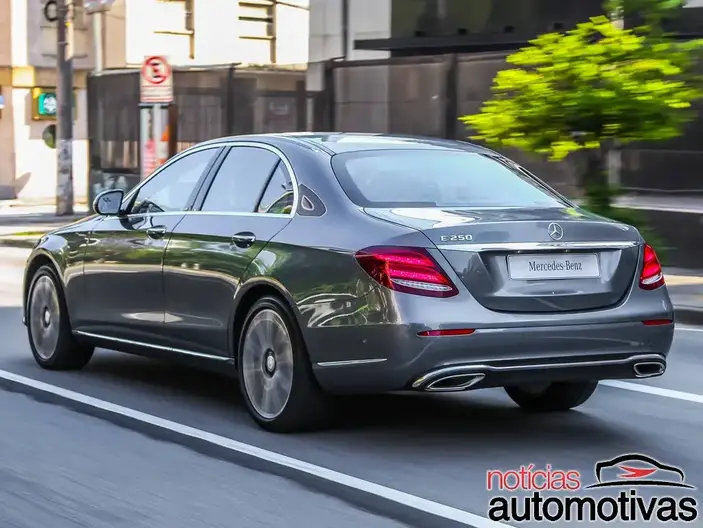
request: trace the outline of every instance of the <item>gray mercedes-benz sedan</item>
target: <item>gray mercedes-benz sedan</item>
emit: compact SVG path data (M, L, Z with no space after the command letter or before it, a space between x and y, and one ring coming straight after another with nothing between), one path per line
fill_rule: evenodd
M602 379L645 378L664 374L674 331L674 313L657 256L634 227L588 213L557 193L525 169L496 152L465 142L368 134L308 133L230 137L204 142L179 153L126 195L115 189L102 192L93 203L96 214L44 236L33 249L26 266L24 313L34 359L45 369L80 369L88 363L96 346L176 361L236 374L248 409L261 428L288 433L323 424L333 394L413 390L439 393L501 386L521 408L536 411L565 411L586 402Z

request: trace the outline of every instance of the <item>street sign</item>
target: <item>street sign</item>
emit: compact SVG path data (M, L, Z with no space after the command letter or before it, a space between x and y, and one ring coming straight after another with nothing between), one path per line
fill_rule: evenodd
M31 92L32 100L32 119L36 121L39 120L56 120L58 111L58 101L56 88L33 87ZM75 120L77 107L76 94L74 90L73 97L73 111Z
M168 104L173 102L173 74L172 69L166 58L162 56L147 56L144 61L141 70L141 74L140 97L141 103L154 104Z
M39 115L46 116L55 116L58 109L57 98L55 93L44 93L39 95L38 102L38 111Z
M58 18L57 9L57 4L56 0L49 0L44 4L43 11L44 16L47 21L52 23L56 22Z

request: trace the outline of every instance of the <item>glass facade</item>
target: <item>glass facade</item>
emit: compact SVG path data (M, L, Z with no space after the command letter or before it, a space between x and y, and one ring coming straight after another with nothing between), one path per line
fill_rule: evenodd
M588 18L602 13L602 0L393 0L391 38L446 37L467 35L475 38L484 35L494 41L521 41L530 39L541 33L550 31L567 29Z

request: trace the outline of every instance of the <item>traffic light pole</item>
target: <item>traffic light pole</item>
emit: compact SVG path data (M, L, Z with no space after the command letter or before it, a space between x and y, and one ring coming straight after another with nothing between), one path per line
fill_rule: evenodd
M73 45L73 25L71 0L57 0L57 98L58 105L57 114L57 178L56 201L56 214L60 216L73 214L74 195L73 190Z

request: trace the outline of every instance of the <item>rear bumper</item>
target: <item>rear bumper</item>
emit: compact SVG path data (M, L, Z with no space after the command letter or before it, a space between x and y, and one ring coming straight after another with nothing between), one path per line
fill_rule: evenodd
M542 363L533 360L516 362L496 362L492 364L467 364L435 369L415 379L411 385L410 389L432 392L442 392L504 386L538 382L599 380L608 379L648 378L662 375L666 369L666 356L657 354L621 357L581 358L564 358L560 361L552 363Z
M663 375L673 339L674 325L647 326L639 322L480 329L470 335L435 337L418 337L415 325L386 325L308 330L308 342L314 341L311 351L326 343L334 347L334 356L323 359L317 354L311 354L315 374L322 387L332 392L345 393L364 393L400 390L437 390L436 380L453 376L454 390L477 389L543 381L568 381L641 378ZM638 374L636 365L643 365Z

